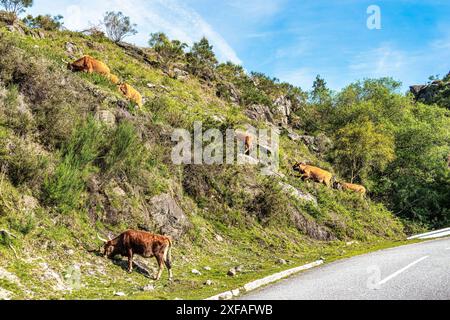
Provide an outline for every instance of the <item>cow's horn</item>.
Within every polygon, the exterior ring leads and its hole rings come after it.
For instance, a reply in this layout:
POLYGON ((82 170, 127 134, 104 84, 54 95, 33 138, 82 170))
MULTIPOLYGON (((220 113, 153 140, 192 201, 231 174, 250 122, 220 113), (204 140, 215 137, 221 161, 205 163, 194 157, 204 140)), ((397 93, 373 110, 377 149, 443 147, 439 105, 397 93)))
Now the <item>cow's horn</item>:
POLYGON ((105 243, 109 241, 105 239, 100 237, 98 233, 97 234, 97 238, 101 241, 105 243))

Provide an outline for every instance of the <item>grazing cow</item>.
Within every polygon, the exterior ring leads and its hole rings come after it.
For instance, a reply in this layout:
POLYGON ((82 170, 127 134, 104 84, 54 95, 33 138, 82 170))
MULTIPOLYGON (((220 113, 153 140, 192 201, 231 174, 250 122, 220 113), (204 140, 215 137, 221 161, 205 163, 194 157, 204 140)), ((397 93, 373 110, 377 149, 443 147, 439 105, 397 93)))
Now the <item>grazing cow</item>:
POLYGON ((253 137, 251 135, 247 135, 245 138, 245 153, 246 155, 250 155, 253 149, 253 137))
POLYGON ((304 180, 310 179, 316 182, 325 184, 328 188, 332 186, 332 182, 333 176, 330 172, 324 170, 317 167, 311 166, 304 163, 297 163, 293 166, 293 170, 297 171, 297 172, 301 173, 301 178, 304 180))
POLYGON ((358 193, 359 193, 363 196, 365 196, 367 192, 366 188, 364 186, 350 183, 346 183, 336 182, 334 185, 335 188, 339 190, 345 190, 352 191, 358 193))
POLYGON ((250 155, 253 150, 254 146, 254 143, 255 137, 251 134, 239 130, 235 132, 235 134, 237 141, 242 142, 244 142, 244 154, 248 156, 250 155))
POLYGON ((158 273, 155 279, 159 280, 162 274, 163 268, 165 263, 169 273, 169 280, 172 280, 173 276, 171 268, 171 254, 172 242, 170 237, 163 236, 141 231, 128 230, 112 240, 106 240, 99 237, 104 243, 103 252, 104 256, 111 259, 116 255, 120 255, 128 258, 128 271, 130 274, 133 270, 133 256, 136 254, 146 258, 155 257, 158 263, 159 269, 158 273))
POLYGON ((114 74, 110 74, 109 77, 109 79, 113 84, 118 85, 120 82, 119 78, 115 75, 114 74))
POLYGON ((133 87, 126 83, 122 83, 124 84, 119 85, 119 89, 125 97, 135 103, 140 107, 142 107, 143 103, 142 95, 135 89, 133 87))
POLYGON ((95 73, 101 74, 109 78, 110 72, 111 74, 109 67, 104 63, 90 56, 86 55, 85 56, 76 61, 72 63, 68 63, 68 64, 67 68, 72 71, 76 72, 80 72, 95 73))

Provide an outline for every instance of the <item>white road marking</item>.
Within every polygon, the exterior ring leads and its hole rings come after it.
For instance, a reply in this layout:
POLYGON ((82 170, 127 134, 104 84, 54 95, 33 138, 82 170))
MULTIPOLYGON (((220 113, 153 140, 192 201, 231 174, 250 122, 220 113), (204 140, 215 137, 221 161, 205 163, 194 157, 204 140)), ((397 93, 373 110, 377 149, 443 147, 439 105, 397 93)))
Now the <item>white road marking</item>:
POLYGON ((403 268, 397 271, 379 282, 379 285, 385 284, 386 283, 399 275, 408 269, 422 261, 428 258, 430 256, 425 256, 415 261, 403 268))

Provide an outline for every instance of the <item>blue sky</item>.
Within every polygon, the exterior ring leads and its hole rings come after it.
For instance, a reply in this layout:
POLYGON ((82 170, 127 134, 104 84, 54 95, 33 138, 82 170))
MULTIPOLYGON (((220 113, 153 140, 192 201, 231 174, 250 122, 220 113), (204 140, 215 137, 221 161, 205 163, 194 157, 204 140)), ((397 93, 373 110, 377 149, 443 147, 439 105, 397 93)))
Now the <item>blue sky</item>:
POLYGON ((211 40, 220 61, 230 60, 242 64, 248 71, 259 71, 309 90, 317 73, 325 78, 330 87, 337 90, 356 80, 371 77, 391 76, 403 82, 405 91, 409 85, 425 82, 430 75, 445 75, 450 69, 450 0, 385 0, 381 1, 351 0, 332 1, 328 0, 225 0, 221 1, 207 0, 62 0, 35 0, 35 6, 28 11, 33 14, 42 13, 63 14, 67 28, 80 30, 92 23, 97 23, 106 10, 122 11, 138 24, 139 34, 126 40, 141 45, 146 45, 150 32, 163 31, 173 38, 182 40, 190 44, 204 36, 211 40), (368 18, 367 9, 370 5, 378 5, 381 10, 382 30, 368 30, 366 23, 368 18))

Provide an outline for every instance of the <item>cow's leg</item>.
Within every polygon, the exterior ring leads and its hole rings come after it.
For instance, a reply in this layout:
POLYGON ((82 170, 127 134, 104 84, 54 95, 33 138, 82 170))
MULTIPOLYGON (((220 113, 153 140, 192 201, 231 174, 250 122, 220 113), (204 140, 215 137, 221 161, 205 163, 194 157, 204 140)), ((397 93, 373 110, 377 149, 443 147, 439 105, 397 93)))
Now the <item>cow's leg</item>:
POLYGON ((169 281, 171 281, 173 280, 173 276, 171 260, 170 255, 171 257, 170 251, 171 249, 169 245, 168 247, 166 247, 164 255, 164 262, 168 271, 169 275, 169 281))
POLYGON ((132 249, 129 249, 128 252, 128 272, 131 273, 132 273, 133 269, 133 253, 132 249))
POLYGON ((164 261, 163 257, 159 254, 158 254, 154 257, 156 257, 158 265, 159 268, 158 273, 155 279, 156 281, 160 280, 163 270, 164 265, 164 261))

